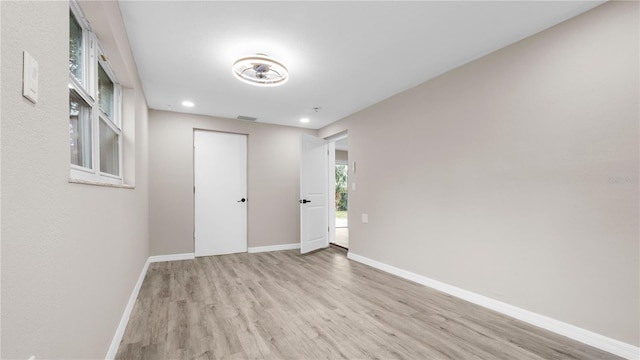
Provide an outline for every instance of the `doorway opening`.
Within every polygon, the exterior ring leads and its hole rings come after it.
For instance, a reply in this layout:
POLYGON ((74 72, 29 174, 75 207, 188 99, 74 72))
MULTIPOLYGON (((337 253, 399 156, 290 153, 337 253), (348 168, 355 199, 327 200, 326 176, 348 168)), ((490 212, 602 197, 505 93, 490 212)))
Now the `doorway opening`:
POLYGON ((348 138, 345 137, 335 141, 335 226, 334 244, 347 249, 349 248, 348 204, 348 190, 349 186, 348 175, 348 138))

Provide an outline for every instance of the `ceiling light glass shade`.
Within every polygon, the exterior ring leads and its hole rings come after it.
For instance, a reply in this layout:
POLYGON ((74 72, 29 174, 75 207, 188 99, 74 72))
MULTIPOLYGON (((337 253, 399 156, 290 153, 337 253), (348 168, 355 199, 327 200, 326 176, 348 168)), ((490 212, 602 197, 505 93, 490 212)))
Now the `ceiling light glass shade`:
POLYGON ((277 86, 285 83, 288 79, 288 70, 282 63, 264 54, 255 54, 257 55, 240 58, 233 65, 233 73, 239 80, 253 85, 262 86, 277 86))

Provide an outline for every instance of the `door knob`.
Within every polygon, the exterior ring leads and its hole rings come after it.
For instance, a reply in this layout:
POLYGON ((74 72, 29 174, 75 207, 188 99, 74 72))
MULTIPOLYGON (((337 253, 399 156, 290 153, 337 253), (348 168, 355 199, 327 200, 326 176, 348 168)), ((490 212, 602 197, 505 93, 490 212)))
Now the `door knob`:
POLYGON ((243 202, 243 204, 246 200, 247 199, 243 198, 240 200, 236 202, 243 202))
POLYGON ((304 204, 309 203, 312 201, 304 199, 303 200, 299 200, 299 203, 304 204))

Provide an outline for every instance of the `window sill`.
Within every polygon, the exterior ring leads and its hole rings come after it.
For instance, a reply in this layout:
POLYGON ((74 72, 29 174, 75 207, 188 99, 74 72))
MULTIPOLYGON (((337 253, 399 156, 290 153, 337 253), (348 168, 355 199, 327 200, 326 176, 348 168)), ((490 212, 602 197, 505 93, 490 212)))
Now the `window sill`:
POLYGON ((68 181, 70 183, 86 185, 99 186, 116 188, 131 189, 135 189, 135 185, 123 184, 114 184, 102 182, 98 182, 82 180, 75 179, 69 178, 68 181))

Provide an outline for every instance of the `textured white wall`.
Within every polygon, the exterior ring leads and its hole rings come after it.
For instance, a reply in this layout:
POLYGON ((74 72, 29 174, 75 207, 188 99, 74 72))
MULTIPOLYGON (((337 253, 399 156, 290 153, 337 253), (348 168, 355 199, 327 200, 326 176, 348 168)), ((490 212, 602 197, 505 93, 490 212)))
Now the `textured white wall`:
POLYGON ((301 133, 316 134, 313 130, 186 114, 152 110, 149 117, 150 227, 150 254, 157 255, 194 252, 193 230, 194 226, 193 203, 193 129, 199 129, 248 134, 248 246, 252 247, 299 243, 299 158, 301 133))
MULTIPOLYGON (((125 162, 134 163, 136 189, 110 188, 69 183, 68 60, 69 2, 2 1, 1 46, 2 97, 1 101, 2 209, 1 280, 2 302, 1 357, 26 359, 33 355, 40 359, 53 358, 104 358, 130 294, 148 255, 147 128, 147 110, 130 53, 121 54, 119 78, 137 90, 131 93, 135 116, 135 135, 133 147, 125 155, 125 162), (40 63, 39 102, 34 105, 22 97, 22 50, 28 51, 40 63)), ((117 2, 92 3, 86 14, 100 37, 114 36, 113 44, 105 40, 107 54, 114 59, 119 58, 114 48, 127 49, 123 28, 113 33, 108 27, 121 25, 117 2), (98 17, 108 18, 112 23, 106 27, 98 17)))
POLYGON ((639 33, 638 2, 611 2, 375 105, 319 131, 321 137, 349 130, 349 161, 357 161, 357 173, 350 168, 349 180, 357 183, 357 190, 349 193, 349 219, 359 219, 361 213, 369 213, 369 223, 350 222, 350 249, 354 253, 453 285, 635 345, 639 345, 640 277, 638 188, 639 138, 639 33))

